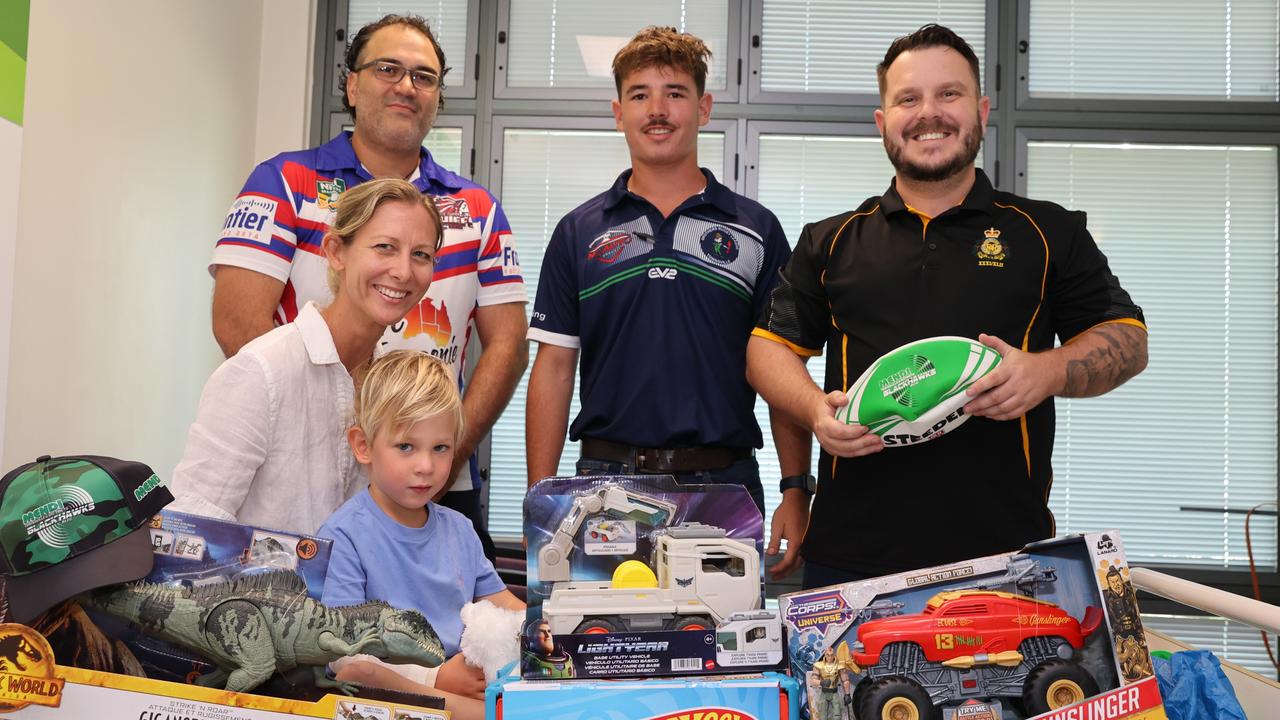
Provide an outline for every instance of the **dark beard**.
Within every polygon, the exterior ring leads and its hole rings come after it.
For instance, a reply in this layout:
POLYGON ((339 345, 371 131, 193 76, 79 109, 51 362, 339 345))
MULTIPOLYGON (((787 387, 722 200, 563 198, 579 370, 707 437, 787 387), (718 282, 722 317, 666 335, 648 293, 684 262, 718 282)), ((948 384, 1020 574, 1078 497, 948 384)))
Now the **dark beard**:
POLYGON ((947 163, 934 167, 924 167, 903 159, 903 146, 893 147, 886 137, 884 141, 887 154, 898 175, 904 179, 916 182, 936 182, 948 179, 972 165, 975 161, 981 145, 981 123, 977 123, 969 134, 965 138, 962 152, 947 163))

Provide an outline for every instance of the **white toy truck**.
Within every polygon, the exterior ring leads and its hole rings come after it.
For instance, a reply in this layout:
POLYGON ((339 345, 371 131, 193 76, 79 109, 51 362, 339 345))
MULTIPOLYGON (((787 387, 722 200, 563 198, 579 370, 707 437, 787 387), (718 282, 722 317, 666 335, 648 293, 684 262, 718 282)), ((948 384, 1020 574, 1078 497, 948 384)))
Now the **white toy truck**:
POLYGON ((730 614, 761 609, 760 560, 755 545, 728 537, 724 529, 698 523, 686 523, 668 528, 655 537, 653 567, 632 559, 620 565, 611 581, 569 581, 569 560, 575 534, 587 516, 601 512, 638 519, 658 528, 674 514, 675 505, 613 485, 606 485, 577 499, 550 542, 539 553, 538 577, 552 586, 541 610, 553 634, 596 633, 650 630, 711 630, 730 614))

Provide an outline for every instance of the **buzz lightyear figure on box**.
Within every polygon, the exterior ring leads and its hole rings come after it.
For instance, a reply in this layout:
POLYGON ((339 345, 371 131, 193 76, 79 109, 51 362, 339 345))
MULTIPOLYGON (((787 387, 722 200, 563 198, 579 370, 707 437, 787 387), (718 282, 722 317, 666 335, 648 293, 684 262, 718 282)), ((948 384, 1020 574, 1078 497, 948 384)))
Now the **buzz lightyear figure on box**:
POLYGON ((816 685, 818 691, 810 695, 810 720, 842 720, 844 701, 850 694, 850 682, 845 664, 837 659, 833 647, 827 647, 823 652, 821 659, 814 663, 809 675, 809 686, 816 685))
POLYGON ((543 618, 527 627, 521 661, 522 665, 522 675, 528 677, 531 672, 541 678, 554 679, 574 678, 576 673, 572 657, 555 643, 548 621, 543 618))

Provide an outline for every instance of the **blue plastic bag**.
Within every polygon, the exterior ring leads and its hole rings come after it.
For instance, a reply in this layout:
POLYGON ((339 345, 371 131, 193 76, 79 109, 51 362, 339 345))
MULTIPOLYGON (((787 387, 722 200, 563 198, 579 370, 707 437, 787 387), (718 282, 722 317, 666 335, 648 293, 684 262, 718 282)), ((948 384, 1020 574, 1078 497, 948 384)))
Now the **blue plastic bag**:
POLYGON ((1167 660, 1159 656, 1153 656, 1154 668, 1167 717, 1171 720, 1248 720, 1229 681, 1221 668, 1219 659, 1211 652, 1204 650, 1192 650, 1175 653, 1167 660))

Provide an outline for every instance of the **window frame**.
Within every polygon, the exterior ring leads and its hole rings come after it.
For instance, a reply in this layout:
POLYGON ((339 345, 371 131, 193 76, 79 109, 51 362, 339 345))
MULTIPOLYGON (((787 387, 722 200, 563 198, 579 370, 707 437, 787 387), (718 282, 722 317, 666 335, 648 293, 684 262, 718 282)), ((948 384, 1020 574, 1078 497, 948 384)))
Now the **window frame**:
MULTIPOLYGON (((506 68, 508 64, 511 32, 511 0, 497 0, 497 26, 495 52, 496 63, 493 69, 493 96, 495 100, 614 100, 618 93, 614 87, 600 88, 542 88, 512 87, 508 85, 506 68)), ((742 77, 742 35, 741 31, 742 3, 747 0, 727 0, 725 64, 726 62, 726 88, 706 88, 706 92, 712 94, 717 103, 738 103, 742 77)))
MULTIPOLYGON (((466 43, 464 54, 471 69, 464 73, 450 73, 446 79, 445 97, 449 98, 476 99, 479 73, 480 0, 465 0, 467 4, 466 43)), ((326 104, 331 100, 341 107, 342 89, 340 85, 347 45, 353 33, 347 26, 349 18, 349 0, 332 0, 334 7, 334 30, 329 36, 329 44, 333 53, 332 69, 334 73, 334 82, 328 86, 326 104)), ((451 55, 446 50, 446 59, 451 55)))
POLYGON ((1013 44, 1017 49, 1014 82, 1016 93, 1015 107, 1019 110, 1033 111, 1123 113, 1179 113, 1239 115, 1261 115, 1280 116, 1280 101, 1257 101, 1214 99, 1197 100, 1148 98, 1140 95, 1117 97, 1055 98, 1033 97, 1030 93, 1029 53, 1034 52, 1029 31, 1032 0, 1018 0, 1015 7, 1016 37, 1013 44))

